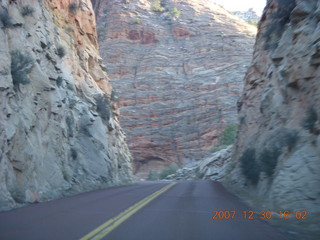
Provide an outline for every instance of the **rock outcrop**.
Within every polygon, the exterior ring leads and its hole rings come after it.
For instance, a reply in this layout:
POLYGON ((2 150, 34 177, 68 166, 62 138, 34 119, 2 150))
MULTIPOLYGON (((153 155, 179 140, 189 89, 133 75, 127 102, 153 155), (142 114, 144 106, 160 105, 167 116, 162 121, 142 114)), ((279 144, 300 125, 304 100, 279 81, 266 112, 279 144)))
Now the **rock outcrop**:
POLYGON ((142 177, 146 177, 150 169, 159 170, 173 162, 179 163, 183 165, 191 161, 202 159, 209 155, 208 150, 217 142, 217 138, 226 125, 237 121, 236 112, 236 103, 242 91, 244 74, 250 62, 256 32, 256 28, 252 26, 210 1, 200 0, 133 0, 129 1, 107 0, 93 0, 97 18, 100 48, 103 58, 113 85, 117 89, 120 100, 121 114, 120 121, 128 136, 128 144, 134 158, 135 166, 135 173, 142 177))
POLYGON ((235 15, 239 17, 245 21, 251 23, 258 23, 260 20, 260 16, 255 12, 253 8, 251 8, 246 11, 237 11, 231 12, 235 15))
POLYGON ((232 161, 231 159, 233 146, 230 146, 215 153, 214 153, 209 157, 200 161, 188 164, 181 169, 177 170, 175 174, 169 176, 165 179, 174 180, 211 180, 218 181, 226 176, 230 171, 232 161))
MULTIPOLYGON (((294 231, 304 227, 319 235, 320 178, 320 96, 320 87, 319 83, 320 73, 320 2, 309 0, 302 1, 284 0, 273 0, 268 3, 261 20, 253 57, 253 62, 246 75, 244 92, 238 104, 239 112, 239 129, 233 157, 233 169, 225 181, 239 188, 246 186, 252 195, 260 197, 268 208, 276 210, 301 211, 305 210, 309 211, 308 220, 300 221, 294 231)), ((301 239, 317 239, 307 231, 301 239)))
POLYGON ((24 203, 42 201, 106 186, 132 181, 131 164, 132 159, 124 140, 125 136, 118 123, 118 111, 115 103, 111 101, 112 89, 98 53, 95 19, 90 0, 81 0, 76 2, 57 0, 43 1, 1 0, 0 13, 0 144, 0 209, 4 210, 19 206, 24 203))

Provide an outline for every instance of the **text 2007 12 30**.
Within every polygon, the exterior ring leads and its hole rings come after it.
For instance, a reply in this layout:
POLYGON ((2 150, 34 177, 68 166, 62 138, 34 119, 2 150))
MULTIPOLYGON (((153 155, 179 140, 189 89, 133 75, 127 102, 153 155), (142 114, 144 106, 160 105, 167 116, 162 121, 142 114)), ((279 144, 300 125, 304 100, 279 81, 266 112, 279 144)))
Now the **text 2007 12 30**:
POLYGON ((252 220, 255 219, 270 219, 275 215, 279 218, 284 219, 288 219, 292 218, 299 219, 304 220, 302 219, 307 219, 308 212, 306 210, 300 211, 287 211, 289 210, 281 211, 277 212, 277 214, 273 214, 271 210, 255 212, 251 210, 245 211, 241 211, 227 210, 225 211, 212 211, 212 219, 216 220, 219 219, 241 219, 239 218, 252 220))

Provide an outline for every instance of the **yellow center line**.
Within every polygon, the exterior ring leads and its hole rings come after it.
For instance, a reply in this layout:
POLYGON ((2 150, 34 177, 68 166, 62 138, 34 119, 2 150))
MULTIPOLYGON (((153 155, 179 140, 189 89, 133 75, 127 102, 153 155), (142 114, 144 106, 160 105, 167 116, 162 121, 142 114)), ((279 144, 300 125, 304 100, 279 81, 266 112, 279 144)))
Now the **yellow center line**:
POLYGON ((168 185, 167 185, 159 190, 148 196, 132 206, 127 209, 115 217, 109 220, 83 237, 79 240, 99 240, 106 236, 107 235, 130 217, 135 213, 166 191, 170 188, 177 183, 172 183, 168 185))

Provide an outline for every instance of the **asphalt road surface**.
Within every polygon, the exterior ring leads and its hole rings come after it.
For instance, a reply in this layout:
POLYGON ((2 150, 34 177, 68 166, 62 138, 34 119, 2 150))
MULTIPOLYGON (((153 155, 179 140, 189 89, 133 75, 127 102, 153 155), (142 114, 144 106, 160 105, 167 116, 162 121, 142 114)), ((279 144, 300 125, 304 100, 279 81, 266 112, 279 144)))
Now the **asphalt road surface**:
POLYGON ((235 197, 226 191, 220 183, 209 181, 184 181, 175 183, 167 182, 148 182, 137 185, 112 188, 87 193, 68 198, 29 206, 6 212, 0 212, 0 240, 67 240, 80 239, 84 240, 95 239, 126 240, 270 240, 284 240, 286 237, 260 219, 261 215, 251 215, 248 208, 235 197), (222 211, 219 220, 219 212, 216 213, 212 211, 222 211))

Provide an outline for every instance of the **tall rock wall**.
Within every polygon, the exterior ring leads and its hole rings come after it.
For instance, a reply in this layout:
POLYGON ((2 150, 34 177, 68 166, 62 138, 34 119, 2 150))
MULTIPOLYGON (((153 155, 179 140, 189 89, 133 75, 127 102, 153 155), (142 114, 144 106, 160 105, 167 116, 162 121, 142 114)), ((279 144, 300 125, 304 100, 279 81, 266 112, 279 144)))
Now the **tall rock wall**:
POLYGON ((132 181, 131 170, 131 156, 125 143, 125 136, 118 123, 118 111, 115 104, 110 99, 112 89, 98 53, 95 19, 90 0, 79 0, 76 5, 69 0, 33 0, 23 1, 1 0, 0 13, 0 160, 0 209, 5 210, 27 202, 42 201, 101 187, 132 181))
POLYGON ((217 137, 227 124, 237 122, 236 111, 236 103, 242 91, 244 75, 247 67, 250 63, 255 36, 256 28, 246 23, 210 1, 200 0, 161 0, 133 0, 129 1, 107 0, 93 0, 94 6, 97 16, 98 32, 101 52, 110 77, 120 99, 121 115, 120 121, 128 136, 128 144, 134 158, 135 166, 135 172, 140 176, 146 176, 151 169, 159 169, 173 162, 184 164, 207 156, 210 148, 217 142, 217 137))
MULTIPOLYGON (((300 1, 286 0, 273 0, 268 2, 261 21, 253 58, 253 62, 246 74, 244 92, 238 104, 240 124, 233 158, 235 163, 227 181, 240 188, 245 186, 253 196, 257 196, 264 201, 267 207, 275 211, 279 210, 300 211, 305 210, 309 212, 309 220, 299 221, 297 229, 302 226, 318 231, 319 237, 320 173, 320 108, 320 86, 319 82, 320 74, 320 2, 309 0, 300 1)), ((308 234, 299 239, 307 239, 308 234)))

